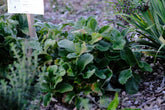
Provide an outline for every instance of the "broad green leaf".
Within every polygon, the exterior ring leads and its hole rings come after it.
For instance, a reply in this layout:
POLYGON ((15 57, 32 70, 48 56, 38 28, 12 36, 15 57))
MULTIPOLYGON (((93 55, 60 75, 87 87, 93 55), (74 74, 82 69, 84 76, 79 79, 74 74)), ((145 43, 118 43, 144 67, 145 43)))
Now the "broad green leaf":
POLYGON ((41 87, 44 91, 45 90, 49 91, 50 88, 48 83, 43 82, 41 85, 41 87))
POLYGON ((63 81, 62 77, 60 76, 58 76, 54 78, 54 82, 51 82, 55 84, 53 85, 55 90, 56 86, 58 86, 56 85, 63 81))
POLYGON ((132 76, 126 83, 126 92, 129 94, 134 94, 138 92, 138 90, 140 82, 140 78, 137 74, 133 74, 133 78, 132 76))
POLYGON ((81 29, 85 26, 86 22, 86 21, 82 16, 81 19, 80 17, 76 23, 75 22, 74 28, 77 29, 81 29))
POLYGON ((89 99, 86 99, 79 97, 76 99, 76 104, 75 104, 77 109, 79 109, 90 110, 89 103, 89 99))
POLYGON ((95 75, 101 79, 106 79, 106 75, 104 73, 106 72, 103 70, 97 70, 95 73, 95 75))
POLYGON ((108 69, 107 70, 107 78, 104 82, 102 86, 109 84, 110 81, 113 75, 113 74, 112 70, 108 69))
POLYGON ((67 83, 61 83, 63 84, 59 84, 56 89, 56 92, 63 93, 68 92, 73 90, 73 86, 67 83))
POLYGON ((76 95, 74 92, 68 92, 70 93, 66 93, 66 95, 64 99, 65 102, 71 104, 72 101, 76 95))
POLYGON ((71 59, 74 58, 78 58, 76 57, 80 56, 75 53, 69 53, 67 56, 67 58, 71 59))
POLYGON ((80 55, 84 53, 84 51, 85 53, 87 49, 86 44, 84 41, 82 45, 81 43, 76 43, 75 45, 76 53, 80 55))
POLYGON ((48 71, 49 73, 53 73, 55 75, 57 71, 58 68, 57 65, 53 65, 48 67, 48 71))
POLYGON ((62 58, 57 58, 55 61, 56 66, 57 65, 59 65, 64 66, 62 65, 66 64, 66 62, 64 62, 62 58))
POLYGON ((93 18, 91 19, 90 20, 87 25, 88 29, 89 27, 94 33, 97 27, 97 21, 93 18))
POLYGON ((109 105, 107 109, 108 110, 117 110, 117 109, 119 102, 118 94, 116 92, 114 99, 113 100, 109 105))
POLYGON ((67 71, 67 75, 70 76, 75 76, 73 71, 70 67, 67 71))
POLYGON ((66 51, 66 49, 60 48, 58 48, 58 55, 61 57, 65 57, 71 52, 66 51))
POLYGON ((110 26, 104 26, 99 29, 99 33, 101 34, 107 31, 108 29, 109 31, 110 26))
POLYGON ((59 69, 57 74, 55 75, 60 76, 64 76, 66 73, 66 71, 63 66, 59 66, 59 68, 57 69, 59 69))
POLYGON ((52 62, 52 57, 48 54, 41 54, 37 57, 39 57, 39 64, 42 65, 47 63, 52 62))
POLYGON ((98 33, 92 33, 92 40, 88 43, 93 44, 101 40, 102 39, 102 35, 98 33))
POLYGON ((56 40, 48 39, 45 41, 44 47, 44 51, 47 51, 50 46, 52 46, 52 47, 56 44, 56 40))
POLYGON ((111 40, 113 44, 113 49, 116 50, 122 50, 124 47, 126 42, 124 38, 125 37, 121 35, 120 31, 119 31, 116 29, 114 29, 111 33, 112 37, 111 40))
POLYGON ((92 91, 101 95, 102 95, 101 87, 101 83, 100 82, 96 82, 94 83, 93 83, 91 87, 92 91))
POLYGON ((125 84, 130 77, 132 77, 132 70, 130 69, 126 70, 124 70, 120 72, 119 78, 119 82, 122 84, 125 84))
POLYGON ((71 52, 75 52, 75 46, 73 42, 69 40, 65 39, 60 41, 59 40, 58 45, 59 47, 64 48, 68 51, 71 52))
POLYGON ((122 50, 124 47, 126 42, 124 41, 126 40, 117 40, 113 42, 113 49, 116 50, 122 50))
POLYGON ((106 68, 109 64, 110 60, 109 62, 110 59, 106 57, 100 59, 96 59, 97 65, 101 66, 99 67, 102 68, 106 68))
POLYGON ((51 93, 47 93, 44 97, 43 99, 44 105, 45 106, 46 106, 50 103, 52 96, 52 94, 51 93))
POLYGON ((88 79, 95 73, 95 69, 91 70, 88 70, 85 74, 84 72, 83 77, 84 79, 88 79))
POLYGON ((152 72, 152 70, 151 66, 147 63, 143 61, 140 61, 139 64, 141 69, 145 71, 152 72))
POLYGON ((46 74, 47 75, 43 76, 43 79, 48 82, 49 82, 50 78, 50 76, 49 78, 50 74, 46 72, 46 74))
POLYGON ((120 53, 121 58, 127 62, 130 66, 133 66, 138 63, 138 62, 135 56, 132 51, 129 47, 125 47, 120 53))
POLYGON ((96 44, 96 48, 101 51, 106 51, 110 48, 110 44, 109 43, 104 41, 100 41, 100 42, 96 44))
POLYGON ((81 55, 78 60, 77 63, 77 67, 78 65, 79 69, 84 70, 87 65, 93 61, 93 55, 92 55, 88 53, 81 55))
POLYGON ((111 91, 116 92, 120 92, 122 90, 117 88, 115 89, 109 84, 103 89, 106 91, 110 91, 113 92, 111 91))

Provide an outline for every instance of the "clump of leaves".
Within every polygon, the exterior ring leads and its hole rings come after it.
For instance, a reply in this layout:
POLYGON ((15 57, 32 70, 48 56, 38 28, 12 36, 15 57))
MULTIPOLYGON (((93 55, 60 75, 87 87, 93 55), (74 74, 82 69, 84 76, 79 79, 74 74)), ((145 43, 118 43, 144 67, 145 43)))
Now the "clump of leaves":
POLYGON ((20 39, 18 38, 23 37, 29 36, 28 35, 26 31, 28 27, 26 21, 27 23, 27 20, 25 16, 23 15, 17 15, 7 16, 3 15, 5 16, 0 16, 0 33, 1 31, 0 36, 0 55, 1 59, 0 64, 0 79, 1 77, 5 77, 4 74, 6 69, 8 65, 13 63, 14 60, 13 55, 11 51, 10 44, 13 43, 18 44, 16 45, 20 46, 20 42, 19 44, 20 39))
POLYGON ((77 22, 72 24, 73 26, 73 30, 64 35, 62 31, 57 31, 58 28, 55 28, 54 34, 49 34, 48 30, 52 30, 53 26, 51 27, 46 24, 48 28, 41 28, 42 31, 45 30, 43 33, 45 42, 44 41, 42 45, 44 49, 46 45, 46 51, 44 51, 44 56, 49 56, 49 60, 41 61, 48 66, 46 71, 45 69, 46 74, 43 75, 42 90, 45 94, 43 99, 45 107, 50 101, 52 97, 60 98, 63 97, 62 101, 66 103, 75 104, 77 108, 81 108, 90 109, 90 106, 87 105, 89 101, 88 96, 102 96, 107 91, 119 91, 119 89, 113 88, 112 85, 115 84, 122 85, 120 84, 126 85, 126 91, 131 94, 138 92, 138 86, 140 82, 140 78, 138 74, 132 71, 132 68, 136 67, 143 71, 152 71, 151 67, 145 62, 139 60, 140 53, 134 53, 129 47, 129 43, 127 39, 126 41, 126 36, 130 29, 125 29, 121 32, 118 30, 109 26, 104 26, 100 28, 97 24, 97 22, 94 17, 89 17, 88 19, 80 18, 77 22), (60 39, 55 37, 56 35, 60 35, 60 39), (55 32, 59 32, 58 34, 55 32), (57 39, 53 39, 53 37, 57 39))
MULTIPOLYGON (((5 68, 10 64, 12 63, 13 59, 10 49, 9 43, 10 45, 10 43, 15 41, 16 33, 17 35, 17 30, 15 28, 18 23, 18 22, 11 19, 3 19, 3 17, 0 17, 0 33, 1 31, 0 36, 0 55, 1 59, 0 64, 0 69, 3 70, 3 68, 5 68)), ((1 71, 2 72, 4 73, 4 71, 1 71)))

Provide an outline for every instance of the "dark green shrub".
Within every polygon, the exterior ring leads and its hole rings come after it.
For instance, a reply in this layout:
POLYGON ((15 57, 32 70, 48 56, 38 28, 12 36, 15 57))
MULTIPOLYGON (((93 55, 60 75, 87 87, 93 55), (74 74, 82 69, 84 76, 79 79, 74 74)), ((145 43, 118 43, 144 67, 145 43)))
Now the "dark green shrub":
POLYGON ((11 51, 10 46, 9 46, 12 42, 18 45, 19 46, 20 44, 19 43, 20 37, 24 38, 28 36, 28 28, 26 16, 22 15, 13 15, 11 16, 0 16, 0 58, 1 56, 0 65, 0 78, 5 76, 4 75, 5 71, 8 65, 13 63, 14 60, 13 55, 11 51))
POLYGON ((1 59, 0 64, 1 72, 4 71, 3 69, 8 66, 8 65, 12 63, 13 59, 10 49, 10 48, 9 44, 14 41, 15 41, 16 33, 17 35, 17 30, 15 28, 18 23, 18 22, 11 19, 7 19, 5 20, 2 18, 0 18, 0 55, 1 59))
POLYGON ((98 27, 97 22, 93 17, 89 17, 88 19, 80 18, 77 22, 72 24, 74 29, 70 32, 64 34, 61 29, 65 25, 54 26, 48 23, 37 23, 36 26, 41 30, 37 32, 44 37, 40 40, 45 51, 40 55, 42 59, 42 64, 47 64, 47 70, 45 70, 46 74, 44 76, 43 74, 42 90, 45 94, 44 98, 43 98, 45 106, 50 102, 52 97, 54 96, 58 98, 64 97, 62 102, 69 103, 74 103, 77 108, 82 108, 89 109, 87 105, 89 101, 88 95, 97 96, 102 96, 107 91, 119 91, 116 88, 117 83, 120 87, 121 84, 126 85, 126 91, 131 94, 138 92, 138 86, 140 82, 140 78, 138 74, 132 71, 132 68, 136 67, 143 71, 152 71, 151 67, 145 62, 140 60, 139 53, 134 53, 129 47, 129 43, 127 39, 126 41, 126 36, 130 29, 125 29, 121 32, 118 30, 109 26, 98 27), (114 86, 115 88, 111 87, 114 86))

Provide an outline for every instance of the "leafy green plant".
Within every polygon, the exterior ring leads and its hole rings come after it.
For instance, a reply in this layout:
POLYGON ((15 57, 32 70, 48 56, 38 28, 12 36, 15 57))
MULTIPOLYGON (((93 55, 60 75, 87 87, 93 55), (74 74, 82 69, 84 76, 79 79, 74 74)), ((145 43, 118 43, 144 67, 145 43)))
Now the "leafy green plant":
MULTIPOLYGON (((8 64, 11 64, 13 60, 13 59, 10 49, 10 45, 9 47, 10 42, 16 41, 15 40, 15 39, 17 32, 15 28, 18 23, 18 22, 11 19, 6 19, 6 20, 1 17, 0 20, 0 57, 2 58, 0 62, 0 66, 1 70, 0 68, 1 72, 5 73, 4 72, 4 70, 2 70, 8 66, 8 64)), ((1 74, 3 77, 2 73, 1 74)))
POLYGON ((19 15, 15 14, 17 15, 7 16, 6 15, 0 16, 0 57, 2 58, 0 62, 0 79, 5 76, 6 69, 8 65, 13 63, 14 60, 13 55, 11 51, 10 44, 13 43, 18 44, 16 45, 20 48, 21 47, 19 42, 20 42, 21 37, 22 38, 24 38, 28 36, 28 31, 27 27, 28 28, 26 16, 22 15, 19 15))
POLYGON ((0 102, 1 104, 0 109, 5 110, 14 110, 12 109, 19 110, 32 109, 36 109, 38 108, 37 105, 36 105, 32 103, 40 94, 39 89, 40 89, 37 82, 37 77, 39 73, 38 66, 38 58, 37 51, 34 51, 33 54, 29 55, 28 49, 29 45, 27 42, 22 41, 21 44, 21 49, 19 49, 16 45, 12 43, 11 46, 12 51, 16 60, 14 63, 9 66, 9 71, 6 77, 6 80, 2 79, 0 79, 0 102), (20 52, 22 53, 20 56, 20 52))
POLYGON ((113 88, 112 85, 114 86, 117 84, 121 86, 121 84, 126 84, 126 89, 128 93, 132 94, 137 92, 140 81, 139 75, 133 72, 131 68, 137 67, 143 71, 152 71, 151 67, 145 62, 140 60, 139 53, 134 53, 129 47, 129 43, 127 39, 126 41, 126 36, 130 29, 125 29, 121 32, 118 30, 109 26, 98 27, 97 22, 94 17, 90 17, 87 19, 81 18, 75 23, 68 23, 74 26, 71 32, 63 32, 61 27, 67 26, 63 25, 54 26, 48 23, 42 24, 44 23, 36 23, 36 26, 40 28, 38 32, 44 37, 40 37, 41 44, 46 51, 42 52, 39 56, 44 56, 43 61, 42 59, 43 64, 47 65, 47 69, 45 71, 46 74, 42 76, 42 90, 45 94, 43 100, 45 107, 50 102, 52 97, 55 96, 57 99, 63 97, 63 102, 71 104, 75 104, 78 109, 84 108, 87 109, 91 109, 87 102, 89 102, 88 96, 101 96, 107 91, 118 91, 117 87, 113 88))
POLYGON ((141 34, 137 43, 141 45, 136 45, 135 48, 139 50, 137 51, 141 51, 147 54, 148 55, 154 56, 156 57, 165 58, 165 52, 164 54, 165 48, 164 44, 165 46, 164 28, 165 20, 164 18, 165 14, 164 8, 165 10, 165 5, 164 7, 165 2, 164 0, 160 0, 154 1, 156 0, 150 0, 150 2, 149 7, 145 10, 144 10, 138 14, 133 14, 130 16, 126 15, 131 19, 127 22, 129 22, 137 28, 137 32, 141 34), (141 47, 140 50, 137 48, 141 47))

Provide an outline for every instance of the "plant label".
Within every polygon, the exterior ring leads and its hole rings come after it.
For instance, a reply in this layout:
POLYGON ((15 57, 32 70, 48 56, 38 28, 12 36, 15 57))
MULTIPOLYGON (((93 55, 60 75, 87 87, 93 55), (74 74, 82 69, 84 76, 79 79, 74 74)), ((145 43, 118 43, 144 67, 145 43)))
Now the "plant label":
POLYGON ((8 13, 19 13, 34 14, 42 14, 43 16, 44 12, 44 4, 43 0, 8 0, 8 13))

